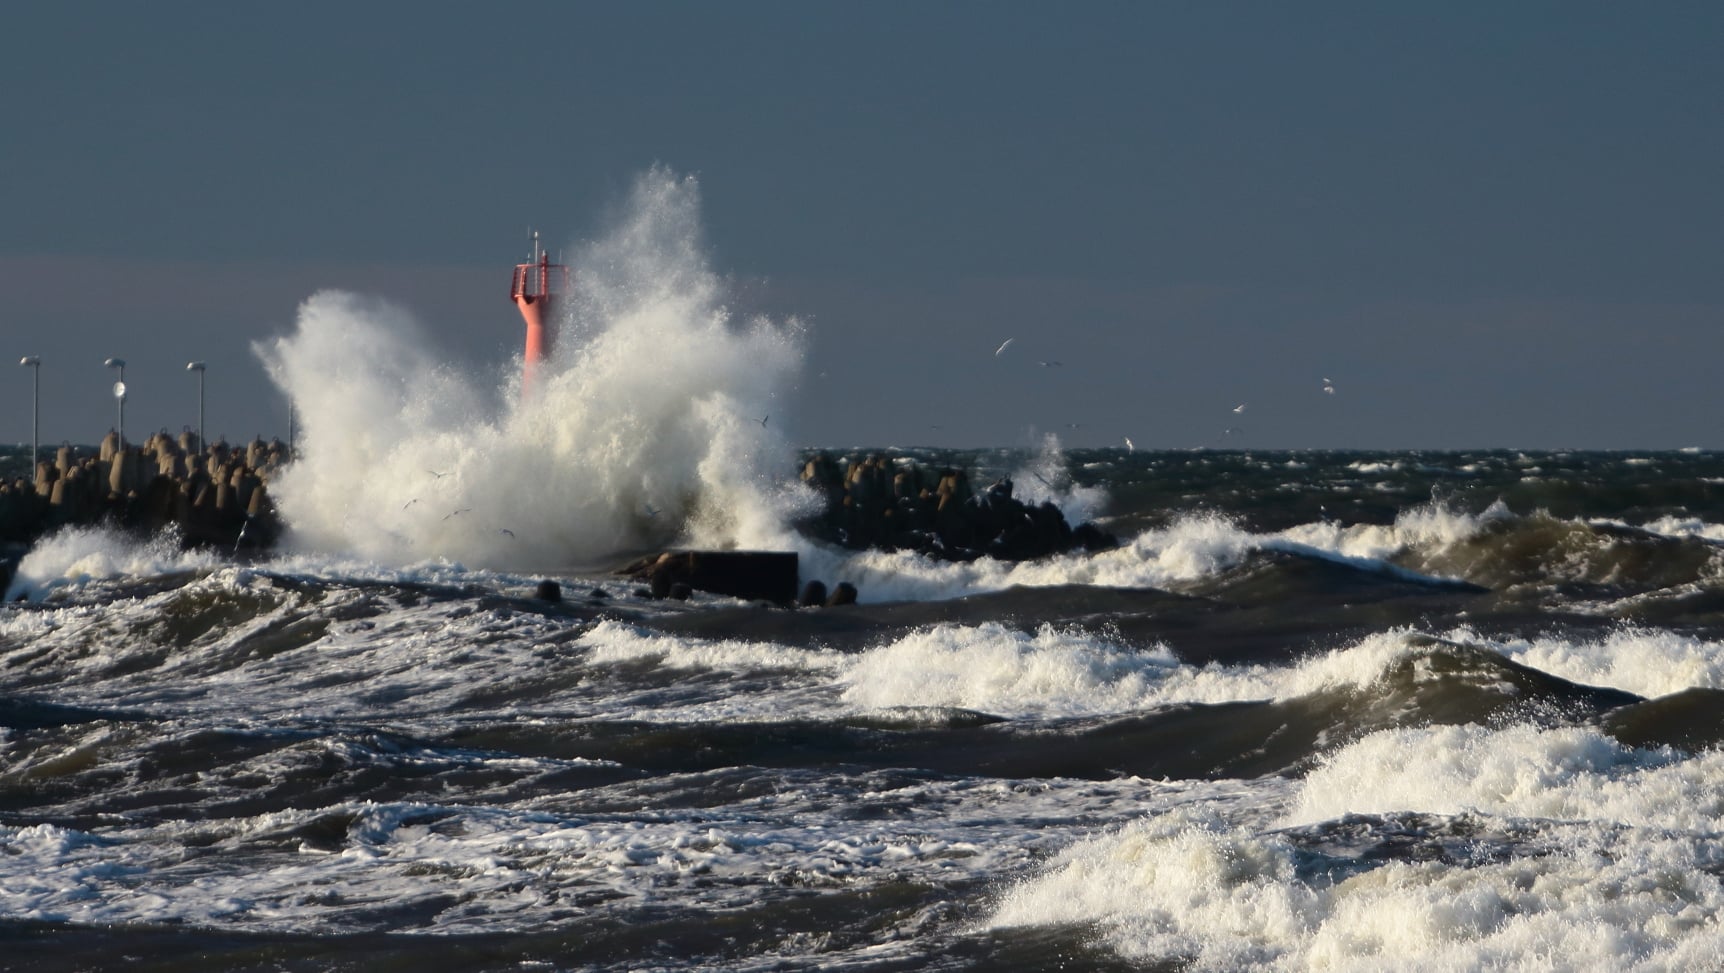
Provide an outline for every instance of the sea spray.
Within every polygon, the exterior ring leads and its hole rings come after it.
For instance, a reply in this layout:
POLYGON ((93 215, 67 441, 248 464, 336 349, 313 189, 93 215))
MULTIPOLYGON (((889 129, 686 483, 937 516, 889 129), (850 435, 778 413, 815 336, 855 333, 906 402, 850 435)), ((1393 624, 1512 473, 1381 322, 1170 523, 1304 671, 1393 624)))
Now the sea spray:
POLYGON ((1003 590, 1016 586, 1045 587, 1079 584, 1124 588, 1177 588, 1236 567, 1258 548, 1261 538, 1239 528, 1232 520, 1209 512, 1182 516, 1166 528, 1147 530, 1117 549, 1093 553, 1078 552, 1022 561, 1005 561, 985 557, 969 562, 938 562, 909 551, 850 551, 809 544, 803 544, 803 576, 847 580, 857 585, 864 601, 937 600, 1003 590))
POLYGON ((442 365, 409 314, 382 301, 327 290, 302 305, 294 334, 253 346, 276 383, 290 396, 304 423, 298 459, 272 486, 293 547, 345 552, 396 565, 439 559, 524 569, 578 566, 623 552, 664 545, 783 547, 790 510, 807 498, 786 485, 787 450, 772 412, 781 410, 802 356, 799 327, 758 318, 738 322, 723 304, 721 282, 706 266, 699 235, 696 181, 656 168, 639 178, 625 216, 611 235, 585 248, 575 265, 576 287, 552 369, 536 393, 523 399, 515 387, 493 396, 471 372, 442 365))
POLYGON ((106 526, 66 527, 39 541, 23 558, 3 598, 7 603, 21 597, 36 603, 59 593, 69 593, 95 582, 141 576, 150 577, 177 573, 209 570, 221 562, 219 556, 208 550, 181 550, 178 536, 169 532, 144 540, 106 526))
POLYGON ((1106 491, 1098 487, 1081 485, 1073 478, 1059 436, 1050 432, 1044 436, 1040 449, 1012 474, 1015 496, 1029 504, 1053 503, 1070 525, 1092 521, 1100 514, 1107 497, 1106 491))
POLYGON ((1092 927, 1113 951, 1129 959, 1208 969, 1681 969, 1714 967, 1720 939, 1714 918, 1724 906, 1724 885, 1717 877, 1718 756, 1629 750, 1587 729, 1465 726, 1386 731, 1344 746, 1291 790, 1267 790, 1257 802, 1194 811, 1176 807, 1075 842, 1001 897, 987 925, 996 930, 1035 924, 1092 927), (1281 806, 1280 820, 1263 820, 1281 806))

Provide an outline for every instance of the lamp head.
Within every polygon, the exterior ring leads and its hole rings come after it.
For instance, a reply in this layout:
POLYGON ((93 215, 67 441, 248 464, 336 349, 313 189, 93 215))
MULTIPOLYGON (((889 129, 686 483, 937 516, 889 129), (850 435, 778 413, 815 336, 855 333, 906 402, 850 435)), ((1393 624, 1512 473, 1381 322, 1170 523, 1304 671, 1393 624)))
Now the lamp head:
POLYGON ((203 372, 206 368, 206 363, 202 361, 193 361, 187 363, 186 370, 191 371, 196 371, 203 372))
POLYGON ((114 357, 110 357, 104 360, 104 365, 108 367, 121 368, 125 367, 126 363, 124 359, 114 357))
POLYGON ((41 361, 39 356, 24 356, 19 363, 22 366, 28 366, 39 367, 41 361))

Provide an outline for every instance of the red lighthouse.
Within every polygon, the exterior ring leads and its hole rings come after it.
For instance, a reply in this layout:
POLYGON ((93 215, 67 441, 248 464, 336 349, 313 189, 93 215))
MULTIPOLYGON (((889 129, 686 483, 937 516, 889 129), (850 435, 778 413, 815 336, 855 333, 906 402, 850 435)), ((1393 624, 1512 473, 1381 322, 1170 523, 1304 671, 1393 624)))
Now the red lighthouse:
POLYGON ((533 235, 532 262, 517 265, 514 271, 511 289, 511 298, 518 308, 526 324, 522 389, 524 397, 533 394, 538 366, 549 359, 552 353, 557 321, 556 316, 562 297, 570 289, 570 273, 566 266, 551 263, 548 253, 541 248, 537 231, 533 235))

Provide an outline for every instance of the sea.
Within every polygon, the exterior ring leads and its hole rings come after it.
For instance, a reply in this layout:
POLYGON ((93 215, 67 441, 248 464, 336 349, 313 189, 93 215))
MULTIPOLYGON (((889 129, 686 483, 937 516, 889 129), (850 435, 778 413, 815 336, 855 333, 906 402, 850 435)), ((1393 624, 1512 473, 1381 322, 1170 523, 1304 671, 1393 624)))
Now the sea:
POLYGON ((288 531, 270 552, 214 550, 89 524, 47 534, 22 553, 0 609, 0 969, 53 971, 249 971, 1696 970, 1724 968, 1724 454, 1702 451, 1348 451, 1068 448, 1052 438, 1013 448, 830 447, 833 458, 959 469, 1112 532, 1118 548, 1024 561, 936 561, 912 552, 840 549, 796 530, 812 501, 797 472, 813 453, 759 418, 786 407, 806 341, 793 322, 736 319, 686 234, 693 183, 656 172, 643 179, 631 221, 582 257, 584 292, 562 365, 533 396, 414 354, 412 315, 375 298, 329 291, 307 299, 292 333, 257 345, 258 357, 302 412, 300 455, 270 485, 288 531), (634 553, 673 546, 795 550, 804 579, 856 585, 857 605, 795 608, 708 594, 660 601, 614 570, 634 553))

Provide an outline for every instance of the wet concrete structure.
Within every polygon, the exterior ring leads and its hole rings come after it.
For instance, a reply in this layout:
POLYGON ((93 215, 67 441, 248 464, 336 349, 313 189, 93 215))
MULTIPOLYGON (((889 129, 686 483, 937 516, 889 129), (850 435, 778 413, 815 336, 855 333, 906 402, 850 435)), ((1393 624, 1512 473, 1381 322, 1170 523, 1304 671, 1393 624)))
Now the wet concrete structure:
POLYGON ((912 550, 938 560, 967 561, 986 556, 1001 560, 1027 560, 1075 551, 1101 551, 1119 546, 1116 538, 1092 524, 1069 525, 1060 509, 1049 501, 1031 505, 1014 498, 1012 480, 1001 477, 978 492, 965 470, 896 462, 880 453, 842 463, 823 452, 806 460, 800 479, 824 498, 823 511, 797 524, 801 531, 822 541, 853 549, 912 550))
MULTIPOLYGON (((0 479, 0 562, 13 562, 39 537, 62 526, 104 523, 150 535, 170 531, 186 546, 210 546, 234 553, 271 548, 282 531, 267 484, 290 460, 286 445, 256 439, 240 447, 201 443, 188 430, 175 437, 159 432, 139 446, 124 445, 113 431, 96 448, 61 446, 54 459, 37 463, 33 478, 0 479)), ((1053 503, 1028 504, 1013 497, 1012 481, 1002 478, 977 491, 963 469, 928 467, 875 454, 841 463, 824 453, 807 460, 800 479, 825 499, 822 511, 796 525, 814 539, 853 549, 913 550, 935 559, 963 561, 987 556, 1002 560, 1025 560, 1075 551, 1096 551, 1118 546, 1114 537, 1090 524, 1071 526, 1053 503)), ((855 602, 856 587, 842 580, 802 582, 795 552, 675 550, 655 554, 619 570, 660 599, 700 591, 785 605, 834 607, 855 602)))
POLYGON ((220 441, 205 446, 189 431, 174 437, 164 432, 152 435, 141 445, 123 444, 117 432, 110 432, 96 448, 61 445, 53 460, 39 460, 32 476, 0 480, 0 543, 27 544, 60 527, 103 523, 152 534, 172 528, 187 546, 215 546, 230 550, 267 548, 278 538, 280 527, 266 484, 289 461, 288 448, 277 440, 256 439, 240 448, 220 441))

